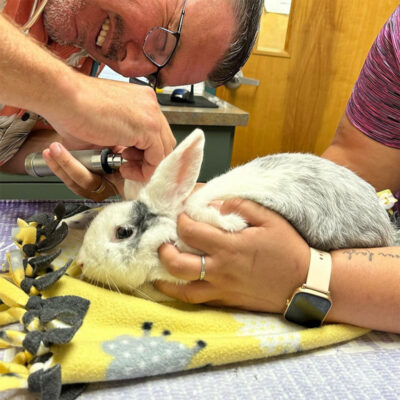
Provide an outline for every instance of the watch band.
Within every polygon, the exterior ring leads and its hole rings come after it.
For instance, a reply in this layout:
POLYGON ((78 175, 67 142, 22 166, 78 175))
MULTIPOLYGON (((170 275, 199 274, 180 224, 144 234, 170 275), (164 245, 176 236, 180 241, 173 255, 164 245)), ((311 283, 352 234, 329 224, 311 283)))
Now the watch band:
POLYGON ((307 288, 318 291, 318 292, 329 293, 329 288, 331 273, 332 265, 332 261, 330 253, 324 252, 310 247, 310 251, 311 255, 308 273, 306 282, 304 286, 307 288))

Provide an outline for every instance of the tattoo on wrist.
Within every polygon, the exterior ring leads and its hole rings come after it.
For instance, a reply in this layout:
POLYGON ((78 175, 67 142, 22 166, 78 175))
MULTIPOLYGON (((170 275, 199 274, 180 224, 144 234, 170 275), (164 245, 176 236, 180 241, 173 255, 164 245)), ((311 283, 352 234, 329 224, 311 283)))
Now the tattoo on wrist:
POLYGON ((349 249, 351 250, 347 250, 343 251, 343 254, 347 254, 348 260, 350 260, 355 256, 363 256, 368 258, 368 261, 372 262, 375 256, 380 257, 378 256, 382 257, 394 259, 400 259, 400 254, 387 253, 381 252, 376 252, 368 250, 357 250, 349 249))

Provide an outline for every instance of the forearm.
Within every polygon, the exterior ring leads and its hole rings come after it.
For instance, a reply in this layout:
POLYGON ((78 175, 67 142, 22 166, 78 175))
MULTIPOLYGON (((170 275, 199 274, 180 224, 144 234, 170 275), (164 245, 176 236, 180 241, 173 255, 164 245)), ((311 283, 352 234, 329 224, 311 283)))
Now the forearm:
POLYGON ((56 108, 65 101, 65 96, 71 92, 78 74, 63 62, 55 57, 39 44, 25 35, 15 26, 4 17, 0 15, 0 35, 1 39, 0 52, 0 103, 31 110, 39 114, 47 116, 55 113, 56 108))
POLYGON ((335 136, 331 144, 321 156, 339 164, 346 166, 368 182, 378 190, 391 189, 394 194, 400 189, 400 169, 395 167, 400 163, 400 150, 395 148, 389 147, 382 144, 371 139, 353 126, 344 112, 335 136))
POLYGON ((400 247, 388 247, 386 248, 338 250, 331 253, 333 265, 330 289, 333 301, 333 305, 328 315, 327 321, 347 323, 379 330, 400 333, 400 247))
POLYGON ((49 130, 44 130, 31 133, 28 138, 18 152, 6 163, 0 167, 0 171, 2 172, 18 174, 25 174, 24 161, 26 156, 31 153, 36 152, 40 152, 49 146, 51 142, 57 141, 62 142, 61 138, 55 131, 49 130))

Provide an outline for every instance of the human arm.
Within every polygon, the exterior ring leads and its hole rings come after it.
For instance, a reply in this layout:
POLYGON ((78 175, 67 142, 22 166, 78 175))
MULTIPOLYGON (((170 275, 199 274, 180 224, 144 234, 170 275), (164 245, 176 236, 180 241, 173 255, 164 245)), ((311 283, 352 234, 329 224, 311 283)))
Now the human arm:
MULTIPOLYGON (((279 215, 261 206, 246 200, 235 199, 224 202, 220 211, 224 213, 236 212, 243 216, 251 226, 238 233, 229 233, 203 223, 195 222, 185 215, 179 216, 178 233, 183 241, 206 254, 206 275, 204 281, 198 281, 200 270, 200 256, 182 253, 170 244, 163 245, 159 251, 160 257, 163 264, 171 274, 179 278, 194 281, 186 285, 176 285, 164 282, 156 282, 156 287, 169 296, 174 297, 186 302, 230 306, 251 310, 278 313, 284 313, 286 301, 296 289, 306 282, 310 258, 309 247, 291 225, 279 215)), ((326 321, 347 323, 385 331, 400 332, 400 294, 397 283, 400 279, 400 248, 349 250, 332 251, 333 266, 330 288, 333 304, 326 321)))
POLYGON ((136 171, 131 177, 132 169, 126 168, 121 170, 125 177, 146 180, 150 177, 158 163, 170 152, 176 143, 168 124, 159 107, 154 93, 150 88, 119 82, 88 77, 75 71, 34 41, 21 33, 17 27, 0 14, 0 33, 2 40, 0 47, 0 103, 30 110, 45 117, 58 133, 69 143, 78 141, 82 144, 89 143, 105 147, 117 145, 139 149, 142 153, 142 161, 139 175, 136 171))
POLYGON ((368 137, 351 123, 346 113, 344 113, 339 123, 336 133, 332 142, 322 155, 322 157, 327 158, 354 171, 360 176, 371 184, 377 191, 389 189, 395 194, 400 188, 400 170, 398 167, 400 164, 400 149, 387 146, 368 137))
MULTIPOLYGON (((53 130, 39 130, 31 133, 18 152, 6 163, 0 167, 0 171, 7 173, 25 174, 24 162, 27 155, 33 152, 44 152, 44 156, 45 160, 55 175, 59 177, 69 189, 78 195, 97 201, 101 201, 109 197, 119 194, 123 195, 123 179, 119 173, 109 174, 103 178, 100 176, 91 172, 77 160, 70 153, 65 147, 65 140, 53 130), (95 190, 100 187, 104 182, 105 188, 99 193, 95 190)), ((79 143, 70 146, 69 150, 77 150, 81 149, 79 143)), ((117 152, 123 150, 115 147, 112 149, 117 152)), ((85 145, 85 149, 97 147, 85 145)))

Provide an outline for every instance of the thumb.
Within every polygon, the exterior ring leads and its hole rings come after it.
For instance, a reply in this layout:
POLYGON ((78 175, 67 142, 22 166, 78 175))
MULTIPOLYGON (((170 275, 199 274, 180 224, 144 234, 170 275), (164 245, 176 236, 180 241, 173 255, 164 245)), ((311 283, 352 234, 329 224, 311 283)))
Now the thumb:
POLYGON ((264 225, 268 222, 271 223, 278 219, 283 218, 278 214, 271 210, 270 210, 259 204, 249 200, 238 198, 233 198, 224 201, 220 208, 221 214, 231 214, 233 213, 238 214, 245 219, 250 226, 259 226, 264 225))

